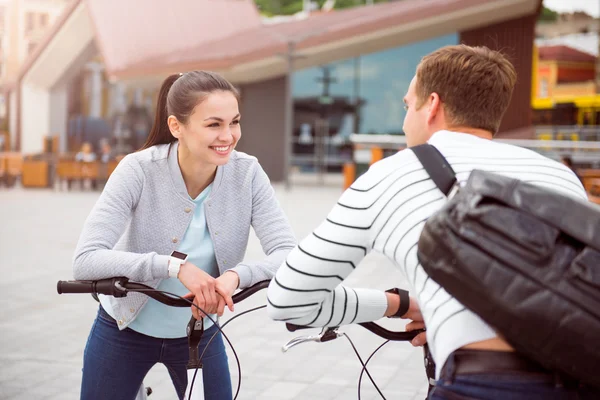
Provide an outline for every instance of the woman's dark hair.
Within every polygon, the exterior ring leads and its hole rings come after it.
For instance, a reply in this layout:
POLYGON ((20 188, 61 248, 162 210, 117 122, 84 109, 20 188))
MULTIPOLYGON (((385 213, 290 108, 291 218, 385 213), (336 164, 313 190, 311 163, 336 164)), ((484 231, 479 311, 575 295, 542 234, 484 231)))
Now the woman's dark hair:
POLYGON ((158 97, 154 123, 147 140, 140 150, 160 144, 167 144, 175 141, 168 127, 167 120, 170 115, 175 116, 179 122, 185 124, 196 106, 200 103, 210 94, 217 91, 229 91, 239 100, 239 92, 233 85, 217 73, 205 71, 192 71, 184 74, 174 74, 166 78, 162 84, 158 97))

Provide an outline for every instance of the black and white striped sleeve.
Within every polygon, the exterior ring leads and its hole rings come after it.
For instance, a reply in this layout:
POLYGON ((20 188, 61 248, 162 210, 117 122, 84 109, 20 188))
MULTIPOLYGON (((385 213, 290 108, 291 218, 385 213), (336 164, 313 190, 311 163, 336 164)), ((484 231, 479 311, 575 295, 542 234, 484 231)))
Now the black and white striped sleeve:
MULTIPOLYGON (((371 249, 371 228, 379 210, 376 203, 381 195, 380 188, 374 191, 357 189, 354 184, 342 196, 323 223, 291 252, 271 283, 268 292, 268 313, 272 319, 289 322, 300 325, 321 326, 335 326, 376 320, 384 316, 387 306, 387 298, 383 291, 371 289, 356 289, 343 286, 341 282, 352 272, 371 249)), ((360 180, 366 186, 381 179, 380 174, 370 171, 360 180)))

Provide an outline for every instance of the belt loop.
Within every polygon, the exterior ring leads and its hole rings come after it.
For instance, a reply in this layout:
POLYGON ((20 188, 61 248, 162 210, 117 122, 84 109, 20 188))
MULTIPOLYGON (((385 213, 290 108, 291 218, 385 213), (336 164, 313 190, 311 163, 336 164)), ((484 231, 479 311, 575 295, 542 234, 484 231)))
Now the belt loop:
POLYGON ((456 356, 455 351, 449 355, 443 368, 444 372, 442 378, 445 384, 449 385, 454 383, 456 367, 456 356))

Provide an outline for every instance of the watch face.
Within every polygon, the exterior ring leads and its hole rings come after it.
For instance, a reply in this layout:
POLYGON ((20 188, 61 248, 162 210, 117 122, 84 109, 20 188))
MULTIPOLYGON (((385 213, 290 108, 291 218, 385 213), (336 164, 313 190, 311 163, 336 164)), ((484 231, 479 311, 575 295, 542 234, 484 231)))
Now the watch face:
POLYGON ((183 253, 177 251, 173 251, 171 255, 173 257, 177 258, 181 260, 185 260, 187 257, 187 255, 183 253))

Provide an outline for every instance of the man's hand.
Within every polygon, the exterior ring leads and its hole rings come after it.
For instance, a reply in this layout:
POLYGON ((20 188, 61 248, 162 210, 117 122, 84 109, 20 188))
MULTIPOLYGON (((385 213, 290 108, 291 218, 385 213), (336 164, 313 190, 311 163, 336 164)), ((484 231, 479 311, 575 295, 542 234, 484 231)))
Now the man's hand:
MULTIPOLYGON (((416 300, 411 296, 408 311, 400 318, 412 320, 406 326, 406 331, 411 331, 425 328, 425 326, 419 306, 416 300)), ((385 316, 394 315, 400 307, 400 296, 392 293, 386 293, 388 301, 388 305, 385 316)), ((411 342, 414 347, 423 346, 427 341, 425 331, 415 337, 411 342)))
MULTIPOLYGON (((400 318, 406 319, 410 319, 416 321, 423 321, 419 306, 416 300, 412 297, 410 297, 410 303, 407 312, 400 318)), ((388 304, 384 317, 390 316, 396 314, 400 307, 400 296, 393 293, 386 293, 388 304)))
POLYGON ((423 322, 423 318, 418 303, 415 298, 411 297, 410 298, 410 303, 408 311, 401 318, 405 319, 409 319, 416 322, 423 322))
MULTIPOLYGON (((427 342, 426 333, 427 332, 423 332, 419 334, 410 342, 414 347, 422 346, 427 342)), ((425 328, 425 325, 423 321, 412 321, 406 325, 405 330, 407 331, 411 331, 425 328)))

